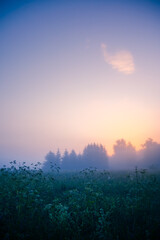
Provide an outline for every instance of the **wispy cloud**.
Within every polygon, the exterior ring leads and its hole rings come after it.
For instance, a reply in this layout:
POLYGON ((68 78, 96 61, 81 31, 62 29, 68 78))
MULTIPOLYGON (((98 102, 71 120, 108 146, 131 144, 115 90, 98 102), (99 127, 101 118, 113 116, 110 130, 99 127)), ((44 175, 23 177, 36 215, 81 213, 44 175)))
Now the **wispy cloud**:
POLYGON ((113 66, 111 67, 127 75, 130 74, 131 74, 135 71, 135 67, 133 58, 132 54, 128 51, 120 51, 118 52, 114 55, 110 55, 107 51, 107 46, 103 43, 102 42, 101 47, 103 54, 105 62, 113 66))

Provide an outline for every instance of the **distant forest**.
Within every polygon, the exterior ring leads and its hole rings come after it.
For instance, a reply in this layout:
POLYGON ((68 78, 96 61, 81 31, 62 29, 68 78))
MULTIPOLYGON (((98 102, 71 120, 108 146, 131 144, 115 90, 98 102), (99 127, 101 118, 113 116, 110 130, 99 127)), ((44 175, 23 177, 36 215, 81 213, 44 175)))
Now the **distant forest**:
POLYGON ((58 149, 56 153, 50 151, 45 157, 45 161, 43 165, 43 170, 47 172, 50 171, 55 171, 55 170, 59 171, 59 169, 67 171, 76 170, 81 170, 87 168, 94 168, 102 170, 105 169, 132 169, 136 167, 155 169, 156 168, 160 168, 160 144, 156 142, 150 138, 142 145, 142 149, 137 152, 135 148, 130 142, 128 143, 123 139, 117 140, 114 146, 113 145, 114 153, 112 156, 108 156, 107 151, 104 146, 93 143, 94 144, 88 144, 84 149, 82 154, 77 154, 73 149, 70 153, 66 149, 63 154, 58 149))

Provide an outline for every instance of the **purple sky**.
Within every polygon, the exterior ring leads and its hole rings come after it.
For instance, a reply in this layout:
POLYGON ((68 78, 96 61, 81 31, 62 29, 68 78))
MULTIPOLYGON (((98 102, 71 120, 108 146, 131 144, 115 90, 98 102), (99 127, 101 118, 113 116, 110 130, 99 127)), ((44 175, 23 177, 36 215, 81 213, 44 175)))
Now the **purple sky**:
POLYGON ((159 64, 160 54, 160 4, 156 1, 52 1, 22 1, 10 1, 0 2, 0 141, 0 160, 13 160, 34 162, 43 160, 46 153, 50 150, 61 150, 74 148, 77 152, 81 152, 84 146, 91 142, 102 143, 112 155, 112 146, 117 139, 123 138, 131 142, 138 148, 149 136, 160 143, 160 68, 159 64))

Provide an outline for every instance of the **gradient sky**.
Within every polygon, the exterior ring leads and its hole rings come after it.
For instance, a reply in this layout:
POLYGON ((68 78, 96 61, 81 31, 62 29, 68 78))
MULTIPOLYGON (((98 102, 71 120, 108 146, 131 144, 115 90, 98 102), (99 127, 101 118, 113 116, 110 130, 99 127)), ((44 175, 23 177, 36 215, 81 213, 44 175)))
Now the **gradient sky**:
POLYGON ((149 137, 160 143, 160 5, 158 1, 126 1, 104 0, 58 1, 44 0, 16 1, 0 1, 0 161, 14 160, 34 162, 43 160, 46 153, 50 150, 56 151, 57 147, 62 151, 66 148, 70 150, 75 149, 77 153, 82 151, 85 145, 92 142, 101 143, 105 146, 109 154, 112 154, 112 147, 117 139, 122 138, 132 142, 138 150, 141 144, 149 137))

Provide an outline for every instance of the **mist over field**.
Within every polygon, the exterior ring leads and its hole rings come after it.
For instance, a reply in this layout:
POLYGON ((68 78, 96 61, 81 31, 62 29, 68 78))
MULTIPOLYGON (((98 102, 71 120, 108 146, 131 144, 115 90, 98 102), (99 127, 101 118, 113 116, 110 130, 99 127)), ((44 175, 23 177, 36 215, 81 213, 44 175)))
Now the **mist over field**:
POLYGON ((160 1, 153 0, 24 0, 0 0, 0 240, 160 240, 160 63, 160 1))
POLYGON ((45 171, 51 171, 51 168, 55 166, 62 170, 73 171, 81 170, 87 168, 95 168, 101 170, 133 170, 137 167, 140 168, 151 169, 155 169, 160 168, 160 144, 159 144, 151 139, 147 139, 145 143, 142 145, 142 149, 136 151, 135 147, 130 143, 126 143, 125 139, 117 140, 114 146, 114 152, 112 156, 108 156, 107 151, 102 145, 95 144, 90 144, 85 147, 82 154, 77 154, 73 149, 70 153, 66 150, 62 154, 58 149, 56 153, 50 151, 45 157, 45 161, 42 169, 45 171))
MULTIPOLYGON (((160 144, 156 142, 149 138, 142 145, 140 150, 136 150, 136 149, 129 141, 128 143, 123 139, 117 140, 113 147, 114 150, 111 156, 108 155, 107 150, 103 145, 95 144, 88 144, 84 149, 82 153, 77 154, 75 150, 71 150, 70 152, 66 149, 62 153, 58 148, 56 152, 50 150, 44 157, 44 161, 36 161, 41 163, 41 166, 44 171, 51 171, 51 168, 57 166, 59 170, 70 171, 79 171, 86 168, 93 168, 101 170, 105 170, 107 169, 111 171, 114 170, 133 170, 137 167, 147 169, 156 169, 160 168, 160 144)), ((4 165, 9 166, 11 162, 17 159, 10 159, 4 160, 6 159, 1 158, 0 167, 3 167, 4 165)), ((20 162, 16 161, 20 166, 24 162, 29 166, 33 165, 36 163, 33 158, 33 162, 29 163, 27 161, 23 161, 23 156, 20 162)))

